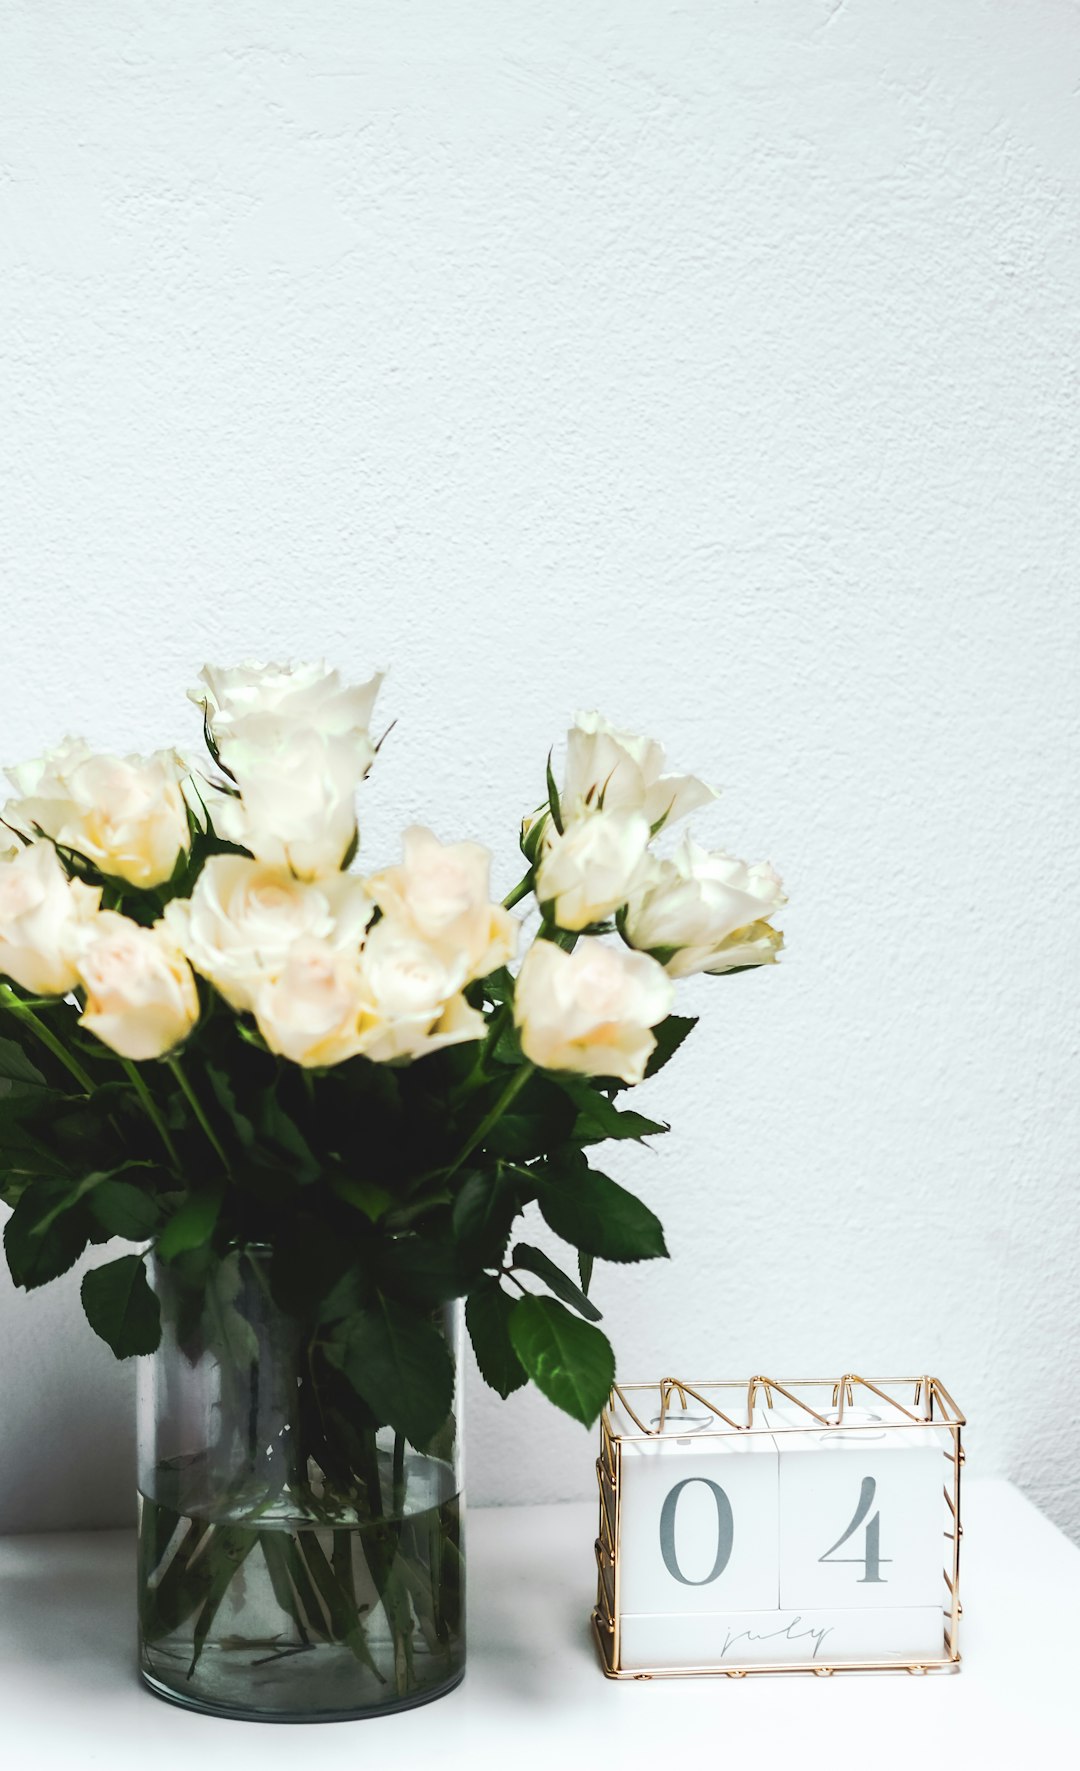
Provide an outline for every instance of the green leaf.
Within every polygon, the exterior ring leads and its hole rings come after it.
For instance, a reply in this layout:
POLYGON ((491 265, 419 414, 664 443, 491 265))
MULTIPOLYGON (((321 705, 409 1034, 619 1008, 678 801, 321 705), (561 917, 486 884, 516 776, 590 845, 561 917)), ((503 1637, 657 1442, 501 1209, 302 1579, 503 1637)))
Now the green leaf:
POLYGON ((160 1220, 161 1209, 154 1195, 129 1181, 106 1176, 93 1191, 89 1200, 89 1210, 96 1223, 110 1236, 118 1236, 131 1241, 142 1241, 152 1236, 160 1220))
POLYGON ((61 1215, 70 1211, 84 1199, 96 1229, 105 1231, 105 1238, 89 1230, 90 1240, 99 1241, 115 1234, 139 1241, 151 1233, 159 1218, 159 1207, 152 1191, 148 1190, 159 1171, 153 1163, 133 1159, 113 1170, 93 1171, 74 1181, 69 1176, 56 1190, 55 1200, 38 1222, 36 1232, 39 1236, 48 1231, 61 1215), (141 1173, 144 1178, 141 1185, 119 1178, 132 1172, 141 1173))
POLYGON ((452 1405, 454 1381, 453 1364, 445 1341, 430 1321, 396 1302, 380 1297, 373 1306, 344 1320, 325 1344, 326 1358, 341 1370, 361 1398, 368 1403, 378 1419, 405 1435, 414 1446, 422 1450, 442 1425, 452 1405))
POLYGON ((560 800, 559 795, 552 768, 552 752, 549 750, 546 768, 546 781, 549 807, 553 823, 558 834, 562 836, 564 827, 562 822, 560 800))
POLYGON ((459 1251, 453 1244, 437 1242, 415 1235, 402 1235, 386 1242, 382 1250, 380 1269, 380 1284, 394 1296, 416 1305, 431 1307, 462 1295, 468 1284, 459 1251))
POLYGON ((290 1208, 288 1233, 275 1242, 269 1275, 270 1287, 275 1301, 288 1315, 302 1318, 313 1311, 317 1312, 349 1269, 362 1263, 367 1244, 358 1236, 343 1236, 338 1223, 298 1214, 290 1208))
POLYGON ((509 1326, 511 1343, 531 1379, 549 1400, 586 1426, 592 1426, 608 1398, 615 1375, 615 1358, 609 1342, 600 1330, 576 1318, 554 1299, 530 1296, 520 1299, 514 1307, 509 1326))
POLYGON ((255 1139, 254 1127, 250 1118, 239 1109, 231 1080, 225 1071, 208 1062, 206 1066, 206 1074, 213 1093, 222 1111, 228 1119, 239 1144, 245 1149, 251 1148, 255 1139))
POLYGON ((134 1254, 128 1254, 85 1274, 80 1291, 84 1309, 91 1326, 120 1359, 153 1352, 160 1342, 160 1309, 158 1300, 148 1284, 142 1259, 134 1254))
POLYGON ((259 1115, 259 1132, 272 1141, 289 1159, 289 1167, 296 1180, 303 1183, 315 1180, 320 1175, 321 1165, 295 1121, 281 1103, 275 1091, 271 1089, 264 1096, 259 1115))
POLYGON ((484 997, 493 1004, 500 1005, 513 1001, 514 993, 514 979, 508 968, 504 966, 497 969, 485 977, 482 983, 484 997))
POLYGON ((55 1178, 35 1182, 22 1194, 4 1230, 4 1249, 13 1281, 18 1286, 31 1290, 51 1281, 70 1269, 83 1253, 89 1239, 88 1228, 83 1213, 72 1209, 74 1188, 71 1179, 55 1178))
POLYGON ((0 1081, 14 1082, 27 1084, 40 1088, 48 1088, 45 1077, 36 1067, 19 1044, 6 1038, 0 1038, 0 1081))
POLYGON ((202 1326, 206 1340, 224 1365, 243 1372, 256 1363, 259 1353, 258 1336, 252 1324, 237 1306, 244 1293, 246 1283, 242 1269, 243 1263, 251 1258, 246 1251, 235 1249, 210 1269, 205 1287, 202 1326))
POLYGON ((504 1399, 528 1381, 528 1376, 510 1341, 509 1323, 517 1302, 503 1291, 497 1279, 488 1277, 471 1293, 466 1304, 466 1322, 479 1370, 486 1383, 504 1399))
POLYGON ((646 1066, 645 1075, 646 1079, 654 1075, 666 1064, 696 1025, 698 1017, 686 1017, 672 1014, 652 1029, 657 1044, 646 1066))
POLYGON ((213 1235, 223 1203, 223 1193, 219 1191, 194 1193, 167 1223, 157 1243, 157 1253, 164 1261, 170 1261, 179 1254, 205 1245, 213 1235))
POLYGON ((666 1123, 653 1121, 633 1110, 620 1110, 607 1096, 586 1085, 574 1091, 579 1111, 572 1135, 576 1143, 585 1144, 611 1140, 634 1139, 640 1141, 649 1136, 665 1134, 670 1128, 666 1123))
POLYGON ((588 1295, 593 1273, 594 1257, 578 1249, 577 1260, 581 1289, 588 1295))
MULTIPOLYGON (((484 1138, 484 1149, 491 1153, 514 1161, 527 1160, 554 1148, 570 1135, 576 1115, 576 1108, 564 1088, 548 1077, 536 1073, 484 1138)), ((478 1091, 475 1101, 478 1116, 492 1106, 506 1085, 505 1072, 489 1091, 478 1091)))
POLYGON ((602 1314, 571 1279, 542 1251, 524 1242, 514 1246, 512 1257, 513 1267, 529 1272, 542 1280, 555 1295, 571 1306, 590 1321, 599 1321, 602 1314))
POLYGON ((240 1572, 241 1566, 259 1540, 259 1534, 234 1531, 216 1532, 205 1559, 212 1564, 211 1584, 193 1631, 192 1640, 192 1656, 187 1669, 187 1679, 193 1678, 216 1615, 230 1588, 240 1572))
POLYGON ((384 1189, 371 1181, 339 1174, 332 1174, 329 1181, 330 1186, 335 1195, 364 1214, 370 1222, 377 1222, 391 1210, 395 1202, 393 1196, 384 1189))
POLYGON ((501 1265, 513 1223, 523 1206, 519 1190, 500 1169, 474 1171, 467 1176, 453 1206, 451 1227, 464 1255, 476 1266, 484 1267, 501 1265))
POLYGON ((513 1066, 520 1065, 525 1061, 519 1033, 511 1021, 501 1028, 496 1038, 492 1054, 498 1063, 513 1066))
POLYGON ((318 1315, 320 1323, 333 1323, 360 1312, 370 1304, 373 1290, 371 1280, 363 1268, 354 1265, 338 1280, 319 1305, 318 1315))
POLYGON ((32 1125, 25 1122, 34 1115, 22 1113, 7 1098, 0 1098, 0 1199, 13 1206, 34 1178, 65 1178, 67 1166, 60 1154, 49 1147, 32 1125))
POLYGON ((573 1246, 594 1257, 617 1262, 630 1262, 661 1257, 667 1254, 662 1227, 656 1215, 636 1197, 602 1173, 590 1168, 583 1157, 567 1157, 562 1163, 546 1162, 533 1171, 539 1183, 537 1195, 541 1213, 551 1229, 573 1246))
POLYGON ((259 1352, 259 1342, 255 1328, 241 1311, 231 1304, 206 1312, 204 1319, 208 1336, 222 1362, 240 1372, 244 1372, 257 1363, 259 1352))
POLYGON ((94 1171, 76 1179, 68 1176, 55 1188, 52 1205, 42 1211, 35 1226, 34 1234, 40 1237, 49 1231, 55 1222, 64 1214, 70 1211, 88 1194, 97 1188, 107 1177, 107 1171, 94 1171))

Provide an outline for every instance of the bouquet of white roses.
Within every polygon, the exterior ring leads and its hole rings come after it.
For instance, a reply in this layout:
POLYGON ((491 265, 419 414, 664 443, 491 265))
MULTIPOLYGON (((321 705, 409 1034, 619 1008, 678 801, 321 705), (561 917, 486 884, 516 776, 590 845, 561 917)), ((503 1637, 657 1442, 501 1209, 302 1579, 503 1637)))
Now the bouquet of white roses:
MULTIPOLYGON (((546 799, 521 825, 525 875, 500 903, 492 901, 486 849, 409 828, 399 863, 370 875, 358 870, 357 791, 377 755, 370 728, 380 678, 352 688, 323 666, 206 668, 197 691, 210 760, 195 768, 167 749, 149 757, 98 755, 77 739, 11 772, 15 793, 2 812, 11 847, 0 851, 0 1197, 13 1208, 4 1243, 15 1284, 32 1289, 66 1272, 89 1246, 117 1237, 134 1247, 86 1273, 81 1291, 89 1322, 120 1357, 154 1351, 161 1333, 160 1288, 146 1276, 150 1257, 174 1291, 181 1341, 194 1358, 210 1342, 240 1365, 258 1360, 256 1337, 243 1333, 237 1266, 257 1250, 260 1280, 277 1308, 302 1324, 323 1435, 328 1420, 396 1434, 418 1448, 432 1443, 451 1407, 454 1369, 436 1311, 460 1297, 481 1374, 504 1397, 528 1380, 583 1423, 594 1420, 614 1380, 614 1359, 589 1294, 594 1260, 641 1261, 666 1253, 658 1218, 588 1159, 593 1145, 667 1130, 624 1104, 624 1094, 665 1063, 695 1023, 673 1012, 676 981, 698 971, 724 975, 774 961, 782 939, 770 920, 784 900, 776 872, 683 842, 665 859, 655 850, 713 792, 695 777, 666 773, 662 748, 583 714, 570 731, 561 788, 548 761, 546 799), (512 1231, 531 1203, 577 1255, 576 1277, 512 1231), (528 946, 513 908, 531 895, 537 909, 528 946), (226 1278, 231 1328, 208 1309, 226 1278)), ((291 1462, 289 1480, 330 1492, 330 1456, 311 1443, 291 1462)), ((353 1508, 365 1484, 362 1455, 348 1451, 334 1479, 353 1508)))

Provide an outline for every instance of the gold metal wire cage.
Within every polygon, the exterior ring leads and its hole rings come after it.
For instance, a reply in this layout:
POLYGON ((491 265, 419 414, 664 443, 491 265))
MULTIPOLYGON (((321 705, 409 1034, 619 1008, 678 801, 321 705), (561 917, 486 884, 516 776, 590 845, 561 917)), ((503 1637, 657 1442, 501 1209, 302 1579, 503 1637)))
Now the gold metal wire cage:
POLYGON ((865 1379, 851 1372, 838 1379, 790 1379, 783 1383, 761 1375, 745 1380, 722 1380, 692 1385, 670 1376, 655 1383, 615 1385, 601 1416, 601 1444, 596 1466, 600 1497, 600 1530, 594 1546, 598 1572, 597 1601, 591 1620, 604 1674, 613 1679, 644 1679, 701 1676, 740 1678, 756 1674, 806 1672, 820 1677, 839 1672, 904 1671, 914 1675, 959 1669, 960 1571, 961 1518, 960 1513, 961 1468, 965 1458, 960 1436, 966 1420, 940 1379, 932 1377, 865 1379), (759 1391, 771 1408, 775 1392, 820 1425, 837 1434, 860 1431, 861 1422, 844 1421, 845 1411, 856 1407, 855 1392, 865 1390, 888 1403, 902 1418, 889 1422, 890 1431, 948 1430, 952 1448, 944 1453, 949 1466, 943 1491, 946 1509, 942 1656, 908 1663, 895 1659, 839 1660, 832 1664, 801 1662, 668 1668, 623 1668, 620 1657, 620 1550, 622 1446, 655 1438, 662 1433, 675 1396, 684 1410, 689 1396, 717 1417, 717 1428, 695 1434, 695 1439, 754 1434, 777 1436, 806 1429, 754 1424, 754 1410, 759 1391), (649 1428, 628 1398, 643 1394, 658 1404, 645 1414, 659 1423, 649 1428), (725 1411, 702 1390, 732 1392, 732 1414, 725 1411), (616 1403, 639 1431, 619 1432, 612 1414, 616 1403), (822 1392, 824 1413, 796 1392, 822 1392))

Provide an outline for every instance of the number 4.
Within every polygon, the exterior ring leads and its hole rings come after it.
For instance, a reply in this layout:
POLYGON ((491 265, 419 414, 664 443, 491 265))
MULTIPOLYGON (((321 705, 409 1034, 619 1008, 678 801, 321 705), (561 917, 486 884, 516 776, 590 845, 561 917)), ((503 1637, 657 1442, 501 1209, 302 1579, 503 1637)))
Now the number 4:
POLYGON ((832 1548, 819 1557, 819 1562, 863 1563, 865 1572, 857 1584, 887 1583, 880 1572, 881 1562, 890 1562, 892 1558, 882 1558, 880 1554, 880 1514, 876 1512, 872 1519, 866 1520, 876 1494, 876 1480, 871 1477, 863 1477, 857 1508, 845 1531, 832 1548), (841 1558, 835 1554, 865 1521, 866 1525, 864 1554, 862 1558, 857 1557, 841 1558))

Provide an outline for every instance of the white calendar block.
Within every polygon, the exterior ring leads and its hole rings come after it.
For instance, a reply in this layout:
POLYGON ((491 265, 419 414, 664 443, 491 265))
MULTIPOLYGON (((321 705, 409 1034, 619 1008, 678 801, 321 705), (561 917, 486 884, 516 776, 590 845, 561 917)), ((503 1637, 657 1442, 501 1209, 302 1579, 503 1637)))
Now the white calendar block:
POLYGON ((769 1434, 700 1437, 716 1419, 698 1406, 687 1419, 681 1409, 666 1418, 664 1432, 644 1443, 630 1441, 622 1447, 620 1529, 622 1554, 621 1605, 626 1614, 700 1614, 727 1610, 755 1610, 777 1604, 779 1579, 777 1534, 778 1472, 775 1443, 769 1434))
POLYGON ((617 1387, 601 1420, 601 1530, 597 1541, 598 1597, 593 1623, 609 1676, 647 1677, 682 1671, 727 1674, 783 1668, 830 1672, 845 1668, 954 1668, 959 1662, 959 1480, 963 1418, 937 1379, 911 1379, 893 1390, 850 1375, 837 1384, 781 1385, 769 1379, 692 1387, 669 1378, 656 1385, 617 1387))
POLYGON ((912 1428, 897 1411, 881 1406, 847 1411, 845 1418, 859 1429, 805 1428, 807 1415, 794 1408, 765 1408, 764 1419, 775 1432, 779 1461, 779 1602, 782 1607, 890 1610, 941 1605, 947 1506, 943 1484, 952 1443, 947 1432, 929 1427, 912 1428))

